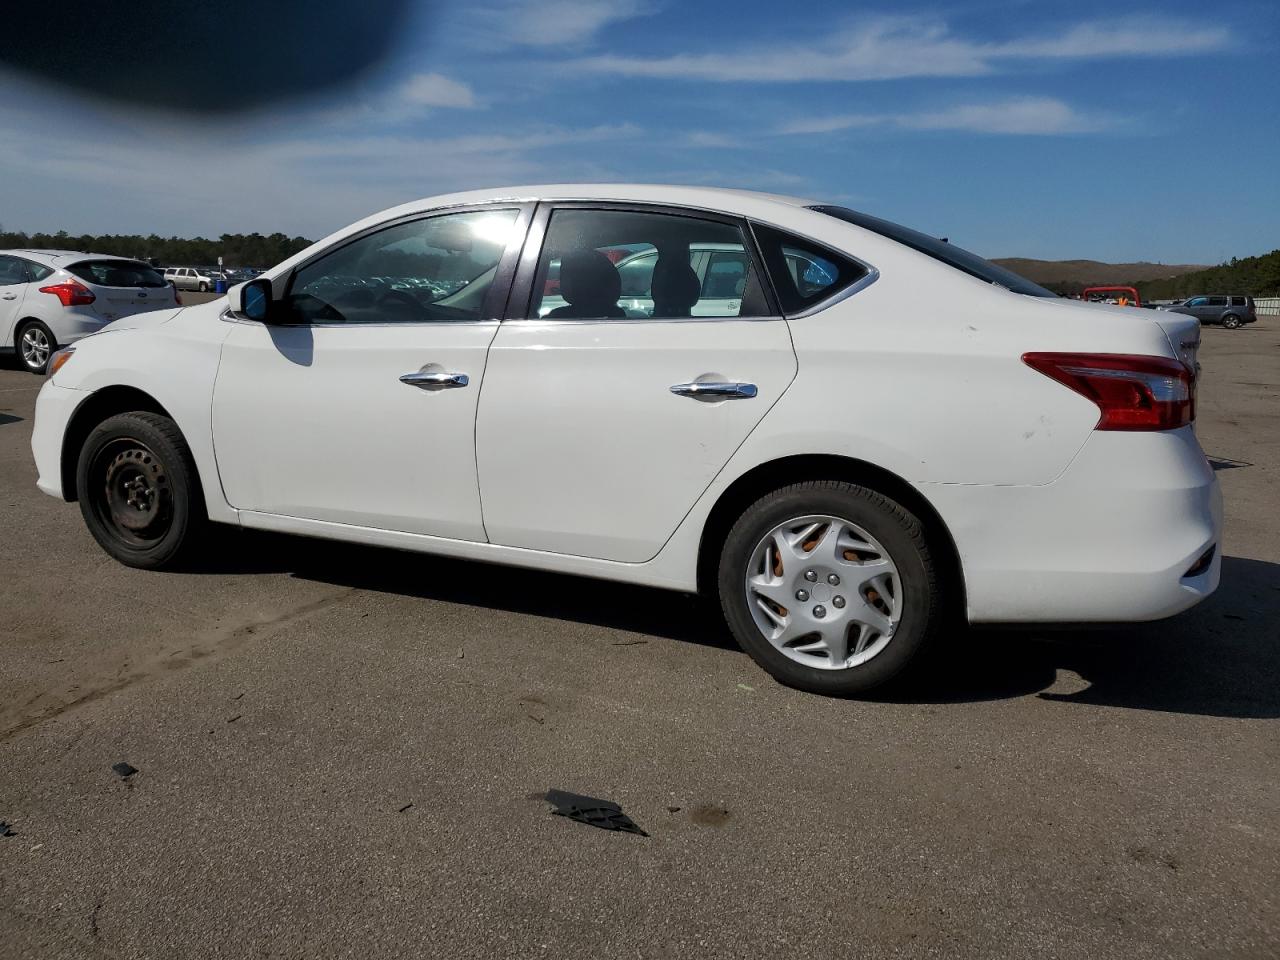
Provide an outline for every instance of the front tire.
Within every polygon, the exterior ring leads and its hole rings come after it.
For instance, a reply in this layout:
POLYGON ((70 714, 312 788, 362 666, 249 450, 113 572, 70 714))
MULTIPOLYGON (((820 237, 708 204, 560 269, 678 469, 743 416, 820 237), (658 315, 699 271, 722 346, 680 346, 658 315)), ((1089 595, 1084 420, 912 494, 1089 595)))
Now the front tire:
POLYGON ((55 338, 47 326, 39 321, 32 320, 20 325, 16 337, 16 344, 18 357, 24 368, 35 375, 43 374, 47 368, 50 357, 58 346, 55 338))
POLYGON ((718 581, 721 606, 731 631, 745 651, 779 682, 804 690, 831 695, 863 694, 887 683, 920 659, 938 630, 942 615, 936 565, 921 521, 902 505, 869 488, 841 481, 812 481, 790 485, 766 495, 749 507, 730 530, 721 553, 718 581))
POLYGON ((209 285, 204 282, 200 282, 198 286, 198 291, 202 293, 207 293, 209 289, 209 285))
POLYGON ((1227 314, 1229 315, 1224 316, 1221 322, 1224 328, 1233 330, 1238 329, 1241 325, 1241 320, 1238 316, 1227 314))
POLYGON ((82 514, 91 533, 107 553, 127 566, 148 569, 172 568, 188 560, 201 540, 207 521, 199 479, 190 451, 176 424, 169 418, 149 412, 132 412, 111 417, 93 429, 82 448, 77 465, 76 488, 82 514))

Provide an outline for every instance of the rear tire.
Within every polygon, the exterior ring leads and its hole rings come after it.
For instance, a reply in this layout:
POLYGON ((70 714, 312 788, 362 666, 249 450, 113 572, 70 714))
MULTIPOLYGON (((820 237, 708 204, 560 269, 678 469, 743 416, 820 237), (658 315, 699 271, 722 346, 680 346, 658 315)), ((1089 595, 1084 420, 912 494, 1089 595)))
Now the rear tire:
POLYGON ((1241 319, 1235 315, 1230 314, 1223 316, 1221 323, 1224 328, 1229 329, 1238 329, 1241 325, 1241 319))
POLYGON ((208 524, 199 477, 191 453, 176 424, 169 418, 149 412, 131 412, 110 417, 91 432, 80 451, 76 476, 76 489, 83 518, 92 535, 109 555, 128 566, 146 569, 172 568, 186 562, 198 547, 208 524))
POLYGON ((748 508, 729 531, 720 556, 718 587, 722 610, 731 631, 745 651, 777 681, 803 690, 830 695, 863 694, 888 683, 920 660, 939 630, 944 615, 935 562, 921 521, 900 504, 871 489, 850 483, 830 480, 796 483, 767 494, 748 508))
POLYGON ((32 373, 39 375, 46 371, 50 357, 59 348, 56 339, 44 323, 33 319, 20 324, 16 334, 15 343, 17 357, 23 368, 32 373))

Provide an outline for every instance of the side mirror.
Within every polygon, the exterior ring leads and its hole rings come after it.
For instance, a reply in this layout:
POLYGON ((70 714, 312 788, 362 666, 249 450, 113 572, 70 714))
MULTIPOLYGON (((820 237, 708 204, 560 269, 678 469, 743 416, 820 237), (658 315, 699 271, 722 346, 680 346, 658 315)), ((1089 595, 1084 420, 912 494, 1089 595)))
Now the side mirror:
POLYGON ((228 292, 228 305, 230 313, 247 319, 267 323, 269 314, 272 296, 271 282, 264 278, 258 278, 253 280, 233 286, 228 292))

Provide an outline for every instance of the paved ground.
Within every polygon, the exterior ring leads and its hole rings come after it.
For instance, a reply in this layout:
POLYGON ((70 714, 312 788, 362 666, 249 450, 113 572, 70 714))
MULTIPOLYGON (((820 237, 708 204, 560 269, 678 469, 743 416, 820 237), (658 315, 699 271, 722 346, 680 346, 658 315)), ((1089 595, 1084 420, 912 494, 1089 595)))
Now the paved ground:
POLYGON ((1280 319, 1238 332, 1206 330, 1200 435, 1220 466, 1229 510, 1223 587, 1213 600, 1173 622, 1115 633, 955 635, 951 664, 888 702, 822 700, 774 685, 682 596, 393 553, 240 535, 207 574, 159 575, 128 570, 105 559, 86 534, 76 509, 38 494, 28 447, 36 378, 0 371, 0 814, 15 833, 0 840, 0 957, 402 956, 427 957, 939 956, 1005 958, 1275 957, 1280 950, 1280 558, 1280 319), (617 799, 651 837, 600 832, 550 815, 538 796, 551 786, 617 799), (109 769, 123 759, 140 771, 125 781, 109 769))

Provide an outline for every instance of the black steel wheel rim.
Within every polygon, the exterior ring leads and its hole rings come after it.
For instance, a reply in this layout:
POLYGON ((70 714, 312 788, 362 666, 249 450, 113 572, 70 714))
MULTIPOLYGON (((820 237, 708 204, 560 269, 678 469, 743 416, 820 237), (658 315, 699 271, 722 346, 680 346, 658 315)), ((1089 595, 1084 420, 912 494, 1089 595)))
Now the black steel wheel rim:
POLYGON ((128 546, 145 547, 154 544, 169 532, 173 519, 173 497, 170 481, 164 463, 145 443, 135 438, 119 438, 106 442, 94 455, 89 478, 93 508, 112 535, 128 546))

